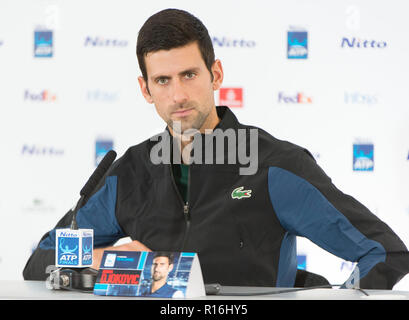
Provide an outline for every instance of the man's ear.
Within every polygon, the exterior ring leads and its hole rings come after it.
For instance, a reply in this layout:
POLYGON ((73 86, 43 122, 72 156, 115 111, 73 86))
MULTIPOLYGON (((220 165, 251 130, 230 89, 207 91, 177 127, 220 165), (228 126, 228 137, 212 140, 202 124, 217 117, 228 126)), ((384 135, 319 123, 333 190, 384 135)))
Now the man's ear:
POLYGON ((169 265, 168 272, 171 272, 173 270, 174 264, 173 263, 169 265))
POLYGON ((223 79, 224 75, 222 65, 220 60, 218 59, 216 59, 212 66, 213 82, 213 89, 214 91, 218 90, 221 86, 223 82, 223 79))
POLYGON ((146 101, 151 104, 153 103, 153 100, 148 89, 147 84, 145 80, 141 75, 140 77, 139 75, 138 80, 140 87, 142 93, 146 101))

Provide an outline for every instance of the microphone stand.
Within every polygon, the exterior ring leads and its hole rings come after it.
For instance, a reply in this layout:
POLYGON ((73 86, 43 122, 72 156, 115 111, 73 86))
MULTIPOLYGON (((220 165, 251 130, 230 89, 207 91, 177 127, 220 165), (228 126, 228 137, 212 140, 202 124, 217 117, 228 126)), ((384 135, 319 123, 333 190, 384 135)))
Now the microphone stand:
MULTIPOLYGON (((88 267, 86 268, 80 268, 76 269, 72 268, 58 268, 50 273, 50 275, 47 279, 47 286, 51 289, 58 289, 62 288, 68 290, 84 292, 93 292, 93 288, 97 278, 98 271, 92 268, 88 267)), ((71 230, 78 230, 76 218, 77 213, 82 206, 85 205, 85 199, 95 188, 107 171, 115 159, 116 157, 116 152, 112 150, 107 153, 80 192, 81 196, 73 211, 73 215, 70 227, 71 230)))

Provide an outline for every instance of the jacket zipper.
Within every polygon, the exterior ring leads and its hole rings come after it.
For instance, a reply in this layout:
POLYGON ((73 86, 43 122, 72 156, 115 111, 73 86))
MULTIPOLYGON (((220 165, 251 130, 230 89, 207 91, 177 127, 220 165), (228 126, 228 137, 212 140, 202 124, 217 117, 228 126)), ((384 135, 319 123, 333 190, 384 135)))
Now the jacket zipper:
POLYGON ((190 210, 189 206, 190 190, 190 166, 188 166, 188 177, 187 194, 187 198, 185 203, 176 184, 174 175, 173 170, 173 166, 171 163, 170 168, 172 177, 173 185, 175 189, 183 208, 183 215, 185 219, 185 224, 186 226, 184 235, 182 245, 180 252, 183 252, 187 242, 190 226, 190 210))

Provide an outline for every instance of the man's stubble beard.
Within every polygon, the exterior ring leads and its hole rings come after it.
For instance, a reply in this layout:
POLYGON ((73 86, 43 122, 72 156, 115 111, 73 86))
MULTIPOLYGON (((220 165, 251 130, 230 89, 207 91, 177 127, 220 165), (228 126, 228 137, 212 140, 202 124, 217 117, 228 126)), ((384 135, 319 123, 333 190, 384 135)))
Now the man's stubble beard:
POLYGON ((155 282, 160 280, 164 278, 163 277, 162 275, 154 275, 152 278, 154 282, 155 280, 155 282))
POLYGON ((198 114, 194 115, 194 118, 186 117, 186 119, 181 119, 175 120, 169 119, 167 123, 167 125, 171 128, 174 133, 178 135, 182 135, 188 131, 195 130, 199 131, 202 127, 206 120, 209 115, 210 114, 206 114, 199 110, 195 108, 193 112, 195 112, 198 114))

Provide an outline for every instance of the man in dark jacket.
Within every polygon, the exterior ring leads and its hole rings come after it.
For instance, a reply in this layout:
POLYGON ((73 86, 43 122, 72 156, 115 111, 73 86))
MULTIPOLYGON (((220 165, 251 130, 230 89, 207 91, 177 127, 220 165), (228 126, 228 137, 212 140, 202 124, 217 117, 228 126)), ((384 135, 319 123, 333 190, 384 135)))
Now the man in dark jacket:
MULTIPOLYGON (((128 149, 126 153, 114 163, 107 174, 77 214, 78 228, 94 229, 94 269, 98 268, 104 249, 129 250, 182 251, 198 253, 205 283, 216 282, 226 285, 293 287, 296 279, 296 236, 306 237, 324 249, 346 260, 356 262, 361 288, 391 289, 409 270, 409 264, 406 247, 392 230, 355 199, 338 190, 306 149, 275 138, 262 129, 241 124, 227 107, 215 107, 214 91, 219 89, 223 80, 223 70, 220 60, 215 59, 211 40, 205 27, 198 19, 185 11, 168 9, 154 15, 145 22, 138 35, 137 54, 142 76, 138 78, 142 93, 148 103, 154 104, 158 113, 168 126, 163 133, 128 149), (117 240, 127 236, 131 237, 132 242, 112 248, 117 240)), ((25 279, 46 279, 45 268, 55 262, 55 228, 70 227, 73 213, 69 211, 58 223, 54 229, 46 233, 27 263, 23 273, 25 279)))

